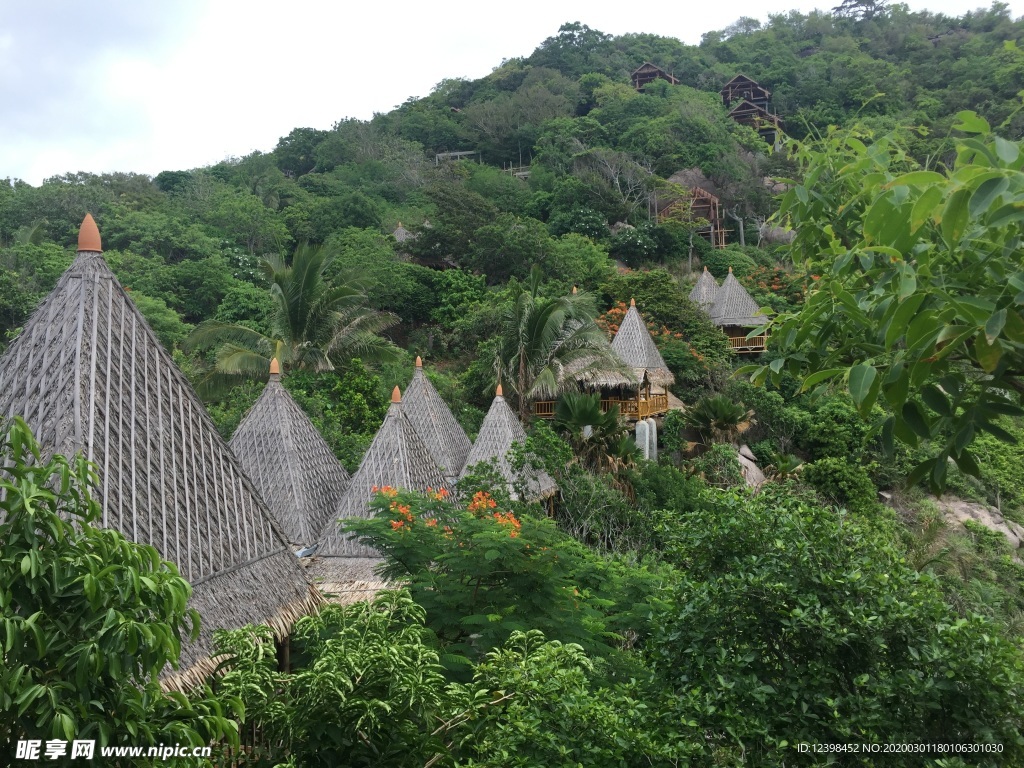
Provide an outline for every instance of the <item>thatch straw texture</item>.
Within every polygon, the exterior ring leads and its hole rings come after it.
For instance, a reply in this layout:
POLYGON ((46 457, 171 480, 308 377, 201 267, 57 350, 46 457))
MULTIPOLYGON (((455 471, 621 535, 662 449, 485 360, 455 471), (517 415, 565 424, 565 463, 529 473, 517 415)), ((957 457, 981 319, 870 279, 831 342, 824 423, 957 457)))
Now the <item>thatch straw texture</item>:
POLYGON ((689 294, 689 299, 700 306, 704 311, 709 313, 719 290, 717 282, 706 267, 705 267, 694 287, 689 294))
POLYGON ((757 304, 736 278, 731 270, 716 294, 714 303, 709 312, 712 322, 717 326, 727 326, 756 327, 765 322, 766 318, 760 314, 760 310, 757 304))
POLYGON ((99 252, 83 251, 28 321, 20 335, 0 359, 0 418, 22 415, 47 451, 70 455, 80 451, 98 467, 99 483, 95 493, 102 509, 101 525, 118 530, 133 541, 152 545, 196 587, 191 604, 202 613, 204 630, 197 642, 183 649, 183 669, 172 679, 195 682, 208 667, 212 629, 267 622, 282 636, 294 618, 312 609, 322 600, 304 577, 281 532, 219 434, 196 395, 107 266, 99 252))
MULTIPOLYGON (((368 519, 371 515, 369 503, 373 495, 373 488, 388 486, 395 488, 422 492, 429 488, 437 489, 446 486, 446 480, 425 443, 405 413, 401 402, 393 402, 380 429, 375 436, 339 505, 334 519, 359 518, 368 519)), ((380 557, 373 549, 340 532, 334 522, 329 522, 321 538, 317 555, 326 558, 375 558, 380 557)), ((328 576, 328 581, 345 581, 332 576, 328 576)))
POLYGON ((314 543, 333 514, 351 479, 316 428, 282 385, 279 374, 272 374, 266 388, 239 425, 229 444, 242 466, 293 545, 306 545, 314 543))
POLYGON ((654 343, 646 326, 635 305, 632 303, 621 323, 611 346, 613 350, 627 366, 633 369, 637 378, 642 381, 645 376, 653 385, 664 386, 674 383, 674 376, 668 368, 654 343))
POLYGON ((412 380, 402 398, 402 410, 416 429, 431 453, 437 465, 450 480, 457 478, 470 452, 471 443, 451 411, 426 376, 421 365, 417 365, 412 380))
POLYGON ((525 484, 527 501, 535 501, 551 495, 558 489, 554 481, 545 471, 524 468, 523 474, 516 472, 509 460, 508 453, 514 444, 523 444, 527 437, 522 425, 501 394, 495 397, 489 410, 485 417, 462 474, 466 475, 477 463, 493 461, 498 471, 505 480, 511 495, 515 499, 519 498, 518 487, 525 484))
POLYGON ((335 603, 345 605, 364 600, 372 599, 378 591, 393 587, 377 574, 375 569, 382 561, 378 558, 352 557, 315 557, 310 560, 307 573, 313 583, 318 586, 328 601, 335 603))

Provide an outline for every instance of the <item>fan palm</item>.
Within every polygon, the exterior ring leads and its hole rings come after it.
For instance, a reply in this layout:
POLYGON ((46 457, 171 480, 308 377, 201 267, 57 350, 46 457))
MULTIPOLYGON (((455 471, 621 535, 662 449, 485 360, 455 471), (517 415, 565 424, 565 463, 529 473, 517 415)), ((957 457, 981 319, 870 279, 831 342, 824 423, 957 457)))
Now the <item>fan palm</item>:
POLYGON ((354 357, 370 360, 393 359, 398 350, 392 343, 378 334, 398 322, 394 315, 373 310, 366 305, 366 296, 357 281, 330 283, 324 278, 334 254, 323 247, 300 245, 289 264, 277 255, 264 256, 263 269, 270 282, 270 298, 273 304, 270 336, 244 326, 210 320, 197 327, 184 344, 186 351, 215 348, 214 365, 197 387, 199 392, 205 398, 218 398, 233 385, 245 380, 266 378, 271 358, 277 358, 284 369, 319 371, 333 370, 336 364, 354 357))
POLYGON ((565 435, 581 463, 593 469, 613 472, 635 463, 637 449, 629 437, 628 428, 619 420, 619 410, 617 405, 606 412, 601 411, 599 394, 587 394, 575 392, 565 392, 559 399, 555 407, 554 420, 555 429, 565 435))
POLYGON ((540 272, 534 267, 528 290, 522 286, 516 287, 502 319, 494 365, 498 378, 512 390, 518 402, 519 415, 524 420, 528 416, 530 400, 537 397, 550 398, 574 387, 576 377, 590 373, 610 371, 623 372, 627 369, 612 351, 604 332, 594 321, 596 310, 593 298, 584 292, 555 298, 539 296, 540 272))
POLYGON ((684 422, 686 426, 696 431, 700 437, 702 444, 706 446, 718 442, 735 443, 738 437, 749 429, 755 422, 753 418, 754 412, 722 395, 702 398, 690 409, 685 413, 684 422))

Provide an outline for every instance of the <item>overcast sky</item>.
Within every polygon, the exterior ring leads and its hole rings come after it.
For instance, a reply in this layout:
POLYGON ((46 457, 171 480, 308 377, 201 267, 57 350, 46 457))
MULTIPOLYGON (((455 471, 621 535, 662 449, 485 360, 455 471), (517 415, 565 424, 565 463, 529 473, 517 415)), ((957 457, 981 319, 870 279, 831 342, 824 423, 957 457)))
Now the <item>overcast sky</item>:
MULTIPOLYGON (((414 97, 426 96, 443 78, 484 76, 504 59, 527 55, 566 21, 579 21, 605 33, 650 32, 697 44, 704 32, 723 28, 743 15, 766 20, 769 14, 831 7, 837 0, 725 0, 709 4, 686 2, 640 5, 629 0, 473 2, 467 0, 364 2, 329 0, 172 0, 165 2, 129 0, 0 0, 0 178, 21 178, 35 185, 53 175, 78 171, 132 171, 154 175, 162 170, 192 169, 257 150, 268 151, 295 127, 327 128, 344 117, 368 118, 414 97)), ((910 0, 909 7, 956 15, 985 4, 968 0, 910 0)), ((1009 0, 1013 16, 1024 15, 1024 0, 1009 0)))

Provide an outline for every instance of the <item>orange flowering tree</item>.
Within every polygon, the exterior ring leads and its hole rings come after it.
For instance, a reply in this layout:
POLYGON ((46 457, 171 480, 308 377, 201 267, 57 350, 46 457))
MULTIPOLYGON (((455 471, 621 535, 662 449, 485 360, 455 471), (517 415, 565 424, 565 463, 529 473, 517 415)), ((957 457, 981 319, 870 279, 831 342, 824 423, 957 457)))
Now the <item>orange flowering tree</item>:
POLYGON ((610 603, 599 585, 603 579, 590 579, 586 574, 595 571, 594 554, 556 530, 552 522, 508 509, 485 491, 476 492, 467 503, 453 504, 445 488, 418 494, 386 487, 379 489, 371 504, 376 516, 371 520, 348 520, 345 527, 381 553, 385 562, 384 576, 407 586, 416 602, 426 609, 426 622, 442 642, 447 653, 475 659, 504 642, 515 630, 540 629, 551 639, 578 643, 590 652, 609 652, 612 627, 606 622, 610 603))

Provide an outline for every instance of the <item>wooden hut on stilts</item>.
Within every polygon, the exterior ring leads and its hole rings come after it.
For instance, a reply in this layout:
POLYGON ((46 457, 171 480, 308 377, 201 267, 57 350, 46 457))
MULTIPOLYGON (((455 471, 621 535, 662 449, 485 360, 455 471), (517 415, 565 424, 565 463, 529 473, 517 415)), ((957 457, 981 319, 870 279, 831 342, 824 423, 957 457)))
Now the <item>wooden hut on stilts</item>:
POLYGON ((164 669, 163 680, 167 688, 185 689, 196 685, 214 670, 212 634, 215 629, 267 623, 279 640, 285 640, 295 619, 316 609, 323 600, 305 578, 282 531, 216 429, 196 394, 103 260, 99 230, 88 214, 80 227, 78 256, 0 359, 0 419, 22 416, 47 452, 71 455, 81 451, 97 468, 99 480, 95 495, 102 509, 100 525, 121 531, 129 540, 154 546, 165 559, 172 561, 194 589, 189 605, 202 615, 201 633, 194 642, 183 641, 179 671, 164 669))

